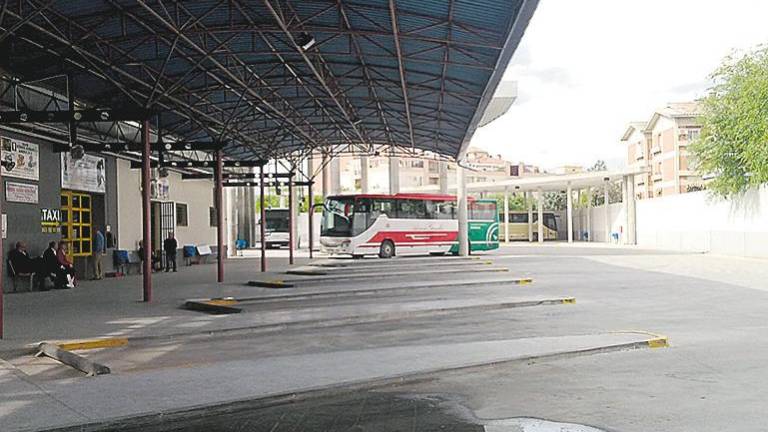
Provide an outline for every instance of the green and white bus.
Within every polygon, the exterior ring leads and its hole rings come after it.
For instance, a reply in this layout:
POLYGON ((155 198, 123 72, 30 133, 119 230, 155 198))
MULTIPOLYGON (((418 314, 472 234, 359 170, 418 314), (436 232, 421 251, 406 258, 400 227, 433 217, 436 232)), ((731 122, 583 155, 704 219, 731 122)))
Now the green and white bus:
MULTIPOLYGON (((406 194, 384 195, 361 194, 333 196, 326 198, 322 219, 320 243, 323 251, 332 254, 343 254, 355 256, 376 255, 386 259, 395 255, 458 253, 458 226, 455 196, 446 195, 422 194, 406 194)), ((468 199, 468 229, 471 251, 493 250, 499 248, 499 224, 496 200, 468 199)))

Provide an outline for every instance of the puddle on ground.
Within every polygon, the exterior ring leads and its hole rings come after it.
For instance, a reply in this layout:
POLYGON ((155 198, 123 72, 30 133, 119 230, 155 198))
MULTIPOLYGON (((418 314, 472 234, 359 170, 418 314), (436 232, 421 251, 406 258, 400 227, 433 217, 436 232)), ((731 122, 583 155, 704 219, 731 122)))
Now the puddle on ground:
POLYGON ((563 423, 533 418, 511 418, 513 419, 496 420, 490 421, 485 424, 485 432, 607 432, 593 427, 569 423, 563 423))
POLYGON ((247 403, 241 404, 198 409, 181 413, 150 416, 138 419, 129 419, 89 429, 102 431, 143 432, 338 432, 398 432, 405 431, 428 432, 606 432, 595 428, 573 424, 554 422, 531 418, 514 418, 490 421, 477 419, 457 395, 437 394, 400 394, 384 392, 363 391, 351 394, 327 397, 290 403, 280 403, 274 406, 254 406, 249 408, 247 403))

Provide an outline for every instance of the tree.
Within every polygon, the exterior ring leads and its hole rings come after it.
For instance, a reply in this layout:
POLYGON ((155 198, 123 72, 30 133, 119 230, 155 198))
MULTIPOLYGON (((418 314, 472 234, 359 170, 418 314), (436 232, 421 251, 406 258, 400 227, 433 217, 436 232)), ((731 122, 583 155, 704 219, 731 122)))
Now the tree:
POLYGON ((708 188, 721 196, 729 196, 743 192, 747 188, 768 182, 768 48, 761 48, 740 56, 728 56, 712 75, 713 85, 708 96, 702 100, 702 129, 699 138, 689 147, 693 154, 696 167, 700 173, 715 175, 708 188))
POLYGON ((607 171, 607 165, 605 161, 603 160, 597 160, 593 165, 592 167, 588 168, 588 171, 591 172, 607 171))

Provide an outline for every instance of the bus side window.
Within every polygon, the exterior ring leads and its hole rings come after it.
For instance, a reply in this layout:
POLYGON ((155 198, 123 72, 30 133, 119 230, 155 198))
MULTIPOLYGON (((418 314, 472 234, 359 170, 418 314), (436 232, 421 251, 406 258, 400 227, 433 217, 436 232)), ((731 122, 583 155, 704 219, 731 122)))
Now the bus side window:
POLYGON ((425 200, 424 203, 425 203, 426 213, 426 219, 438 219, 438 213, 439 211, 438 202, 429 200, 425 200))
POLYGON ((411 219, 426 219, 426 211, 425 202, 422 200, 400 199, 402 200, 397 200, 398 208, 398 218, 411 219))
POLYGON ((512 223, 528 223, 528 217, 527 213, 511 213, 509 218, 509 222, 512 223))
POLYGON ((375 220, 379 215, 384 214, 391 218, 395 218, 395 212, 392 200, 378 199, 374 199, 372 203, 370 212, 372 220, 375 220))

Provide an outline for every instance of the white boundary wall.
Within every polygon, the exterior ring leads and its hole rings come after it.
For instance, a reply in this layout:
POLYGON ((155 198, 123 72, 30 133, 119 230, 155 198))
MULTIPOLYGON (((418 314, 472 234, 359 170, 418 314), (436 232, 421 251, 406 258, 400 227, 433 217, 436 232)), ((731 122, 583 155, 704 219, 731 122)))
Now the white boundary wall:
POLYGON ((768 257, 768 188, 764 187, 747 192, 741 197, 730 200, 720 199, 705 191, 637 201, 637 240, 640 247, 702 252, 750 257, 768 257))
MULTIPOLYGON (((619 243, 625 243, 626 219, 625 212, 622 203, 609 204, 609 214, 610 232, 608 236, 609 238, 611 233, 619 233, 619 243)), ((591 230, 590 234, 592 242, 606 242, 605 217, 605 210, 603 205, 596 207, 592 207, 590 217, 591 230)), ((579 208, 573 210, 573 218, 574 240, 579 241, 583 240, 582 234, 588 230, 587 223, 587 208, 579 208)), ((565 218, 562 223, 566 223, 565 218)), ((616 243, 612 239, 611 243, 616 243)))

